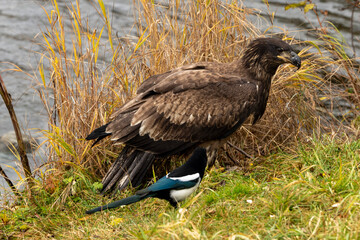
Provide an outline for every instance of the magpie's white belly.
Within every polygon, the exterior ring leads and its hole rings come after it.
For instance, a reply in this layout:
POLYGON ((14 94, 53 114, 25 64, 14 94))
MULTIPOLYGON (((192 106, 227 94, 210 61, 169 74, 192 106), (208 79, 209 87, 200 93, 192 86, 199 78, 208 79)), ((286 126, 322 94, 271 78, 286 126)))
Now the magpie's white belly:
POLYGON ((186 189, 178 190, 171 190, 170 193, 170 197, 176 201, 176 202, 180 202, 184 200, 194 192, 198 187, 200 183, 200 179, 199 181, 194 187, 186 189))

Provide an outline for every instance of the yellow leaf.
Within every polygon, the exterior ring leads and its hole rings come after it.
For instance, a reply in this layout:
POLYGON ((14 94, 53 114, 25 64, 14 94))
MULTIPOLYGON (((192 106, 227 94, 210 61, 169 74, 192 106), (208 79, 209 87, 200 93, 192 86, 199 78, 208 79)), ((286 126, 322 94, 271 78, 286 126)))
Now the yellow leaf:
POLYGON ((10 219, 8 217, 5 213, 0 213, 0 220, 1 220, 4 225, 5 223, 5 225, 9 223, 10 219))
POLYGON ((20 226, 19 229, 20 231, 25 232, 30 228, 28 225, 24 224, 20 226))
POLYGON ((45 89, 46 89, 46 84, 44 70, 42 61, 42 57, 41 60, 39 64, 39 71, 42 82, 45 89))
POLYGON ((293 8, 303 7, 306 6, 306 1, 301 1, 301 2, 290 4, 289 4, 285 6, 285 10, 287 10, 293 8))
POLYGON ((102 11, 103 15, 106 16, 106 11, 104 3, 102 0, 98 0, 98 2, 102 11))
POLYGON ((22 179, 22 176, 19 171, 16 171, 18 170, 13 167, 9 165, 5 164, 4 163, 5 166, 12 169, 17 175, 20 180, 22 179))
POLYGON ((86 221, 89 217, 90 219, 90 215, 83 217, 77 220, 82 221, 86 221))
MULTIPOLYGON (((99 48, 99 44, 104 28, 105 27, 103 27, 97 39, 94 47, 95 53, 95 57, 94 62, 96 63, 97 61, 99 48)), ((94 36, 95 38, 97 37, 95 36, 94 36)))
POLYGON ((310 10, 314 8, 315 4, 307 4, 304 8, 304 12, 306 13, 310 10))
POLYGON ((135 47, 134 52, 138 51, 137 50, 145 41, 150 35, 146 36, 144 36, 148 28, 145 29, 145 30, 138 40, 138 41, 135 47))
POLYGON ((115 226, 123 222, 124 221, 123 218, 116 218, 112 220, 111 220, 110 224, 111 226, 115 226))

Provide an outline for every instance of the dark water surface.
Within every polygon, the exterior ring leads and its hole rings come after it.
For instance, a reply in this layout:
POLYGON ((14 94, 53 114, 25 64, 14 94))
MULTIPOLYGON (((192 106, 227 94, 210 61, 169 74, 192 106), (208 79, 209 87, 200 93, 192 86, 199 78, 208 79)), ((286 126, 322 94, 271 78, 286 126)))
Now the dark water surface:
MULTIPOLYGON (((14 69, 14 65, 31 74, 38 71, 37 66, 40 56, 36 53, 42 50, 37 43, 41 40, 40 32, 49 26, 44 9, 48 12, 52 9, 51 1, 29 0, 0 0, 0 72, 7 88, 13 99, 16 113, 19 121, 23 129, 31 129, 30 133, 36 136, 40 136, 39 129, 47 129, 47 116, 42 104, 36 92, 36 83, 24 73, 9 71, 7 69, 14 69)), ((132 7, 132 0, 103 0, 106 7, 110 12, 112 19, 114 31, 120 34, 130 33, 134 22, 132 7)), ((83 19, 89 18, 89 25, 94 29, 101 29, 104 23, 97 12, 96 8, 99 9, 97 1, 81 0, 80 3, 81 14, 83 19)), ((19 169, 19 164, 11 153, 4 151, 0 153, 0 163, 3 168, 11 179, 18 179, 17 173, 11 168, 19 169)), ((13 130, 10 118, 6 108, 0 99, 0 137, 6 133, 13 130)), ((64 1, 58 0, 59 9, 64 15, 68 13, 67 7, 76 1, 64 1)), ((5 192, 2 191, 3 187, 7 188, 6 184, 0 176, 0 194, 5 192)), ((65 25, 69 27, 71 26, 69 22, 65 20, 65 25)), ((107 38, 106 34, 103 34, 103 38, 107 38)))
MULTIPOLYGON (((49 11, 52 7, 50 1, 30 0, 0 0, 0 71, 7 88, 15 102, 15 109, 21 125, 25 129, 47 129, 47 121, 45 112, 40 101, 35 92, 36 86, 29 77, 22 73, 6 70, 14 68, 12 64, 16 65, 26 72, 31 73, 36 72, 39 55, 35 53, 41 50, 36 39, 41 30, 48 26, 47 17, 43 9, 49 11)), ((274 0, 269 2, 271 11, 275 12, 275 25, 289 30, 290 34, 305 40, 312 39, 313 35, 305 29, 311 29, 311 24, 318 26, 316 15, 310 12, 305 15, 299 9, 283 10, 286 4, 299 2, 299 0, 290 0, 284 1, 274 0)), ((325 20, 331 21, 341 32, 351 47, 351 23, 352 9, 347 7, 345 0, 318 1, 314 0, 320 10, 327 10, 328 14, 325 20)), ((110 12, 111 20, 114 30, 119 35, 133 33, 132 28, 134 21, 132 8, 133 0, 104 0, 106 7, 110 12)), ((101 29, 103 21, 99 16, 94 6, 98 7, 97 1, 81 0, 80 5, 83 19, 88 18, 91 27, 101 29)), ((13 129, 6 108, 0 99, 0 136, 13 129)), ((14 158, 11 154, 0 152, 0 163, 12 179, 17 179, 15 172, 6 165, 17 168, 14 158)), ((260 0, 243 0, 245 6, 260 9, 265 23, 268 18, 268 11, 266 5, 260 0)), ((354 13, 353 34, 355 38, 354 47, 360 49, 359 35, 360 31, 360 16, 358 8, 354 13)), ((73 1, 67 0, 57 0, 62 13, 67 13, 66 7, 73 1)), ((35 130, 31 130, 32 134, 37 134, 35 130)), ((272 25, 268 20, 268 26, 272 25)), ((265 24, 262 20, 260 24, 265 24)), ((3 183, 3 187, 8 187, 3 183)))

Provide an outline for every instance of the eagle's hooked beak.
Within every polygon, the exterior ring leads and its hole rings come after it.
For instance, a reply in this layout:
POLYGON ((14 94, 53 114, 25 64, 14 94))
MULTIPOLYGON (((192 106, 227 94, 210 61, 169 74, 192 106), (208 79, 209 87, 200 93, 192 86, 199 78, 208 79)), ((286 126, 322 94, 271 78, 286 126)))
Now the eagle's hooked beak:
POLYGON ((284 51, 277 57, 284 61, 284 63, 290 63, 295 66, 299 69, 301 66, 301 60, 299 56, 293 51, 284 51))

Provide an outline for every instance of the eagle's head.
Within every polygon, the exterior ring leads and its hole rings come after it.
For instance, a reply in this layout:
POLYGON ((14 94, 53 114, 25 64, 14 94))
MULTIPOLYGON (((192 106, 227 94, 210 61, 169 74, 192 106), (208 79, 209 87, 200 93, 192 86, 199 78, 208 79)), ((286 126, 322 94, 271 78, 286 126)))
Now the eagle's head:
POLYGON ((300 57, 296 54, 290 45, 283 41, 279 39, 275 38, 259 38, 254 40, 246 47, 242 60, 245 68, 253 74, 258 80, 263 79, 270 80, 275 73, 277 69, 280 65, 285 63, 289 63, 295 66, 299 69, 301 66, 301 61, 300 57))

